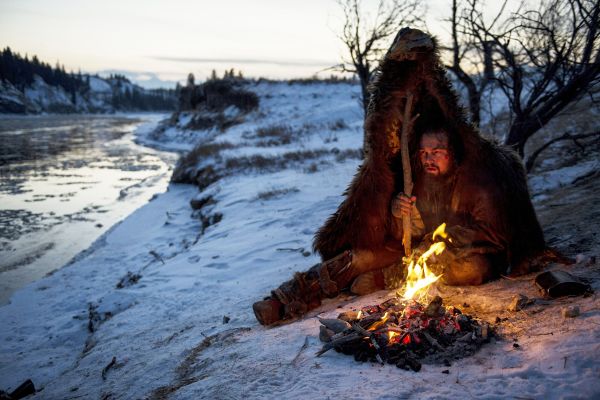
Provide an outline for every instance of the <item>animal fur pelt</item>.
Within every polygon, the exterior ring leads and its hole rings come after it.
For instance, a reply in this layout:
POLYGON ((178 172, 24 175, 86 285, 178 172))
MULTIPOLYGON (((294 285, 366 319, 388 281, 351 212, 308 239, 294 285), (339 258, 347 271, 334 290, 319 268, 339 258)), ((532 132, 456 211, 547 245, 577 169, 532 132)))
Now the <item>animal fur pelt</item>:
MULTIPOLYGON (((419 115, 414 130, 423 132, 429 126, 443 126, 454 143, 455 156, 459 162, 463 181, 493 183, 502 198, 498 199, 499 215, 508 235, 508 257, 514 274, 528 272, 529 260, 541 253, 545 247, 544 238, 529 196, 524 168, 520 159, 513 151, 481 136, 475 127, 469 124, 441 64, 435 39, 419 30, 404 28, 398 34, 380 65, 370 88, 370 101, 364 127, 367 140, 365 159, 346 192, 346 197, 337 210, 316 233, 313 247, 326 260, 347 249, 372 249, 382 247, 389 238, 391 221, 390 204, 393 196, 403 189, 399 139, 402 125, 401 121, 407 90, 414 94, 414 113, 419 115)), ((418 150, 414 133, 408 145, 413 156, 418 150)), ((413 158, 413 166, 417 167, 413 158)))

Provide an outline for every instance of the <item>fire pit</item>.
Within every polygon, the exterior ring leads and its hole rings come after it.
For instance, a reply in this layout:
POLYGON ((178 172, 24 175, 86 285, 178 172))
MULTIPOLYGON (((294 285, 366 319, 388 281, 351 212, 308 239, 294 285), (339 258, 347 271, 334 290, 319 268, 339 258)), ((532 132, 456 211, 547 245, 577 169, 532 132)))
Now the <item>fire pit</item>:
MULTIPOLYGON (((367 361, 394 364, 399 368, 410 369, 416 372, 421 369, 421 361, 433 363, 442 363, 450 367, 450 361, 473 354, 483 343, 487 342, 492 334, 489 324, 463 313, 457 307, 444 305, 441 296, 434 296, 432 300, 427 301, 429 288, 442 276, 433 274, 427 267, 427 259, 435 254, 440 254, 445 248, 445 243, 440 241, 435 243, 419 257, 414 256, 405 260, 407 275, 403 294, 396 293, 396 296, 378 305, 364 307, 360 310, 341 313, 337 319, 321 319, 320 338, 325 344, 317 354, 319 356, 332 349, 354 357, 356 361, 367 361)), ((443 223, 433 235, 433 239, 446 238, 443 223)))
POLYGON ((416 371, 421 370, 421 361, 432 363, 440 363, 450 366, 451 361, 473 354, 483 343, 487 342, 492 334, 489 325, 463 313, 456 307, 443 305, 441 297, 437 296, 427 306, 415 300, 404 301, 398 298, 392 298, 378 305, 364 307, 360 310, 341 313, 337 319, 320 319, 322 324, 319 338, 326 343, 317 354, 319 356, 331 349, 349 355, 353 355, 356 361, 367 361, 394 364, 399 368, 416 371))

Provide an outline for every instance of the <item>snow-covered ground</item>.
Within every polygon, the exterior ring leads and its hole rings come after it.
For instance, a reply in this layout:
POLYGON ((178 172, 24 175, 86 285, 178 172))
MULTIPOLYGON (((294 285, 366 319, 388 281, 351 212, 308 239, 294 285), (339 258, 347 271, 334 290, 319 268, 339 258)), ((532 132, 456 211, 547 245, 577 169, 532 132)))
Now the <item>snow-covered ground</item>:
MULTIPOLYGON (((219 156, 223 166, 243 165, 238 160, 258 154, 286 160, 277 171, 260 165, 245 165, 200 192, 192 185, 171 184, 169 189, 110 230, 71 264, 14 294, 10 304, 0 309, 0 389, 11 390, 29 377, 41 391, 34 398, 53 399, 88 398, 132 399, 339 398, 599 398, 600 389, 600 301, 597 296, 538 302, 517 314, 506 309, 516 292, 539 298, 530 275, 516 280, 505 279, 474 288, 438 288, 446 303, 457 305, 495 325, 500 336, 472 357, 453 362, 451 367, 425 364, 418 374, 390 366, 355 362, 352 358, 331 351, 320 357, 314 355, 320 348, 317 314, 333 318, 342 310, 378 303, 392 294, 384 291, 365 297, 346 297, 330 300, 300 321, 270 329, 257 325, 250 306, 298 270, 304 270, 320 260, 310 252, 313 233, 336 208, 360 161, 357 157, 335 157, 362 145, 362 116, 357 97, 359 88, 348 84, 326 85, 295 85, 263 83, 253 88, 261 97, 261 109, 224 133, 170 130, 160 139, 140 130, 140 140, 179 150, 189 150, 194 143, 231 143, 219 156), (287 125, 295 135, 290 143, 265 147, 258 128, 287 125), (579 305, 582 314, 574 319, 561 316, 561 307, 579 305), (190 199, 214 198, 195 213, 190 207, 190 199), (203 231, 202 222, 220 213, 223 219, 203 231), (305 151, 305 159, 288 155, 305 151)), ((591 230, 573 228, 600 221, 593 201, 598 189, 596 182, 583 179, 572 187, 564 186, 590 171, 590 165, 577 171, 557 173, 565 182, 550 184, 551 174, 541 178, 540 220, 545 227, 557 224, 551 239, 570 254, 583 253, 569 270, 591 278, 596 291, 600 289, 600 271, 592 256, 598 255, 599 245, 591 230), (567 195, 576 207, 568 217, 567 195)))

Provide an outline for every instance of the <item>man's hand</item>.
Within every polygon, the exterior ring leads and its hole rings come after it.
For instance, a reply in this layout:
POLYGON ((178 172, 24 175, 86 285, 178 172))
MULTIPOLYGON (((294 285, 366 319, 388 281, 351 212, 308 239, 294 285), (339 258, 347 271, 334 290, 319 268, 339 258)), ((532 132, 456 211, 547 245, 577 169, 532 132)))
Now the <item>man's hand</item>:
POLYGON ((399 193, 392 199, 391 208, 391 212, 393 216, 397 218, 401 218, 404 216, 410 216, 413 205, 416 200, 416 196, 408 197, 403 193, 399 193))

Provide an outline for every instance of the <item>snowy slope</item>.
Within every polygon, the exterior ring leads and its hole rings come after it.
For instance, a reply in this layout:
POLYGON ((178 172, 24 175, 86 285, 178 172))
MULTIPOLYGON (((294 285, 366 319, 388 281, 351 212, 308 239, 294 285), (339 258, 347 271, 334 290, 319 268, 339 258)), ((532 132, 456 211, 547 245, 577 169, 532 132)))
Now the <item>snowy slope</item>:
POLYGON ((89 79, 90 89, 85 91, 78 91, 73 95, 69 93, 61 86, 54 86, 47 83, 39 75, 34 75, 33 83, 21 91, 9 82, 0 82, 0 113, 36 114, 41 113, 99 113, 113 112, 121 110, 136 111, 135 107, 115 106, 113 96, 118 93, 122 94, 136 92, 144 96, 153 95, 149 91, 137 85, 121 79, 101 78, 97 76, 84 75, 89 79))
MULTIPOLYGON (((41 391, 34 398, 46 399, 91 398, 217 399, 258 398, 517 398, 592 398, 600 396, 600 301, 596 296, 538 303, 523 312, 512 313, 505 310, 515 292, 537 297, 529 276, 517 281, 502 280, 474 288, 438 288, 448 304, 471 305, 466 310, 495 324, 495 317, 508 318, 496 326, 501 336, 472 357, 453 362, 451 368, 425 364, 419 374, 369 363, 357 363, 351 358, 331 351, 319 358, 314 355, 320 348, 316 315, 335 316, 341 311, 379 302, 391 294, 384 291, 362 298, 338 298, 329 301, 300 321, 270 330, 256 323, 250 306, 298 270, 305 270, 319 260, 309 252, 313 233, 336 208, 360 161, 356 157, 336 158, 340 152, 362 146, 360 106, 355 97, 359 88, 349 85, 296 85, 261 83, 255 89, 261 95, 261 110, 225 133, 172 131, 151 139, 165 147, 190 149, 190 141, 233 143, 218 156, 222 160, 238 160, 259 153, 274 158, 302 150, 323 150, 318 156, 292 161, 279 171, 249 166, 216 182, 200 193, 194 186, 172 184, 168 190, 109 231, 72 264, 18 292, 0 312, 0 389, 8 390, 30 377, 41 391), (256 134, 259 128, 285 124, 297 133, 291 143, 263 148, 256 134), (566 305, 578 304, 583 314, 574 319, 564 319, 559 310, 566 305), (211 195, 215 202, 193 213, 188 201, 211 195), (223 219, 202 232, 201 219, 220 213, 223 219)), ((599 252, 598 242, 591 242, 572 271, 592 276, 595 289, 600 289, 600 271, 588 256, 599 252)), ((544 185, 546 197, 541 216, 543 223, 551 224, 554 196, 558 185, 544 185)), ((587 183, 588 197, 598 187, 587 183)))

